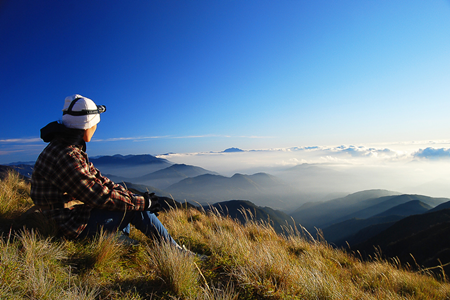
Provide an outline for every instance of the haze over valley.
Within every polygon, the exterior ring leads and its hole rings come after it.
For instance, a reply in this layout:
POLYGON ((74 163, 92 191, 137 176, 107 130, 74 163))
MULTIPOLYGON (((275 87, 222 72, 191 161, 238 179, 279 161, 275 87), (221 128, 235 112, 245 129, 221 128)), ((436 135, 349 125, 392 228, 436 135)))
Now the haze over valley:
POLYGON ((146 156, 149 161, 129 161, 128 164, 102 163, 101 159, 91 159, 102 172, 110 175, 117 181, 124 181, 151 186, 164 190, 169 188, 172 192, 189 201, 208 202, 236 199, 245 199, 263 203, 274 200, 281 203, 276 208, 289 209, 306 202, 322 201, 364 190, 377 189, 385 189, 407 194, 421 194, 433 197, 450 197, 450 153, 447 148, 449 141, 427 142, 387 144, 364 146, 322 146, 248 150, 232 148, 216 152, 188 153, 175 153, 152 156, 146 156), (232 181, 237 179, 237 174, 248 182, 253 181, 246 189, 232 188, 232 181), (188 192, 187 188, 196 185, 201 186, 205 185, 194 193, 188 192), (254 174, 266 173, 263 183, 263 178, 254 174), (210 186, 214 180, 215 187, 210 186), (149 163, 154 160, 159 163, 149 163), (211 175, 198 177, 207 174, 211 175))
MULTIPOLYGON (((97 156, 90 159, 101 172, 112 180, 138 193, 147 191, 154 192, 166 203, 185 203, 206 211, 211 209, 245 223, 248 217, 270 222, 276 231, 282 233, 288 225, 312 235, 319 233, 332 245, 339 247, 351 247, 371 256, 372 245, 379 244, 392 256, 400 256, 408 262, 409 256, 401 251, 402 240, 407 234, 410 242, 407 250, 419 256, 418 262, 426 266, 435 266, 439 261, 450 261, 440 250, 450 248, 440 243, 450 231, 447 220, 450 197, 448 190, 448 150, 429 147, 413 150, 394 150, 390 148, 341 146, 337 147, 311 147, 259 150, 246 150, 231 148, 218 152, 154 155, 129 155, 97 156), (436 251, 424 250, 424 243, 436 251), (438 232, 427 232, 430 228, 439 228, 438 232)), ((12 167, 28 178, 32 173, 33 163, 15 163, 0 168, 6 170, 12 167)))
POLYGON ((208 203, 237 199, 250 200, 259 205, 266 205, 283 210, 294 209, 305 203, 328 200, 364 190, 381 189, 393 191, 404 194, 420 194, 432 197, 450 197, 450 152, 447 147, 450 141, 413 142, 374 144, 363 146, 309 146, 267 149, 242 149, 233 147, 220 151, 189 153, 172 153, 157 155, 129 155, 91 156, 91 160, 97 168, 117 182, 125 182, 147 186, 160 190, 166 195, 170 194, 180 200, 208 203))

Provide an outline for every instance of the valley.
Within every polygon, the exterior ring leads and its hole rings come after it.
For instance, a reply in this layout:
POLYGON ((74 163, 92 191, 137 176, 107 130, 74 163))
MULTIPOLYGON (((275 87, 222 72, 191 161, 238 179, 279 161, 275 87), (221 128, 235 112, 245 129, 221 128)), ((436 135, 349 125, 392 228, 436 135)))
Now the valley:
MULTIPOLYGON (((296 227, 313 236, 319 235, 334 247, 360 251, 361 255, 374 256, 374 246, 378 246, 387 257, 400 256, 410 263, 409 254, 414 256, 417 264, 427 266, 436 265, 438 260, 444 263, 450 262, 450 245, 446 244, 446 235, 449 229, 450 198, 403 193, 384 189, 369 189, 351 193, 320 191, 321 186, 328 184, 328 179, 345 184, 346 178, 337 172, 313 165, 302 164, 296 167, 287 169, 276 176, 262 172, 249 175, 237 173, 231 176, 224 176, 214 171, 191 165, 170 163, 170 161, 149 155, 116 155, 98 157, 90 160, 101 172, 112 180, 139 193, 147 191, 156 193, 166 204, 166 209, 170 206, 187 205, 206 211, 213 210, 244 223, 249 219, 269 221, 277 233, 286 234, 286 228, 296 227), (425 247, 424 243, 434 246, 425 247)), ((13 168, 26 178, 32 173, 32 166, 22 164, 3 168, 13 168)))

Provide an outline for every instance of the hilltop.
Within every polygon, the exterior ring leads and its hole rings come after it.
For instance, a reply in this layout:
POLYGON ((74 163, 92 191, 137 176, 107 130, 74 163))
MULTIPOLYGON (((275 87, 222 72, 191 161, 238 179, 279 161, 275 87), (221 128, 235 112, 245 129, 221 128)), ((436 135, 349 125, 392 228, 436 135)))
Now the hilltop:
POLYGON ((146 185, 155 186, 160 189, 164 189, 184 179, 198 176, 206 174, 218 175, 216 172, 210 171, 203 168, 190 165, 182 164, 173 164, 166 168, 158 170, 142 176, 131 178, 122 178, 115 176, 116 179, 122 180, 139 184, 146 185))
POLYGON ((1 260, 0 277, 2 281, 0 297, 7 299, 229 299, 442 299, 450 298, 450 284, 439 273, 415 272, 401 264, 398 260, 389 261, 378 258, 364 262, 358 257, 335 248, 299 229, 292 227, 284 234, 279 234, 266 222, 250 220, 243 224, 220 214, 191 207, 169 208, 158 217, 178 242, 187 245, 191 250, 208 255, 207 259, 202 261, 164 245, 156 244, 133 229, 132 237, 141 243, 136 247, 121 245, 114 235, 101 234, 93 239, 70 241, 53 237, 51 227, 45 226, 45 222, 32 223, 33 215, 21 220, 19 216, 32 205, 29 196, 29 184, 10 172, 0 183, 0 224, 10 224, 4 227, 0 246, 1 260), (11 225, 18 225, 19 221, 27 226, 23 229, 10 231, 11 225))

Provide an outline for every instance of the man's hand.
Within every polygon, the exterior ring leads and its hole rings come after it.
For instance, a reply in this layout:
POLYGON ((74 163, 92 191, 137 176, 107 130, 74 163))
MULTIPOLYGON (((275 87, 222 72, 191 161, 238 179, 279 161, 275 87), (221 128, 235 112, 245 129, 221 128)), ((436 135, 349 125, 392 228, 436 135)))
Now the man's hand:
POLYGON ((144 195, 146 206, 146 211, 149 211, 157 216, 158 216, 158 212, 161 210, 161 206, 159 202, 159 198, 153 193, 151 193, 145 192, 144 195))

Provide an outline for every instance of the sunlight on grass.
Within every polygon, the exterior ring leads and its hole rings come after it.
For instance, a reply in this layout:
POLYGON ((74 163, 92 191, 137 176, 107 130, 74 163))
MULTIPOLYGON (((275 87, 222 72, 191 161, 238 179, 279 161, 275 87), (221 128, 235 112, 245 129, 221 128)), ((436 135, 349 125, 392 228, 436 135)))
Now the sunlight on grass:
POLYGON ((199 272, 194 264, 194 257, 171 245, 172 244, 164 243, 155 243, 151 246, 147 246, 148 260, 149 267, 154 268, 157 277, 161 279, 168 288, 176 295, 187 299, 192 298, 199 293, 199 272))
POLYGON ((0 180, 0 219, 11 219, 15 218, 19 216, 34 204, 29 196, 30 190, 30 184, 21 179, 18 173, 11 171, 6 174, 5 178, 0 180))
MULTIPOLYGON (((10 217, 2 215, 2 224, 8 224, 0 239, 0 299, 7 299, 221 299, 225 300, 250 299, 450 299, 450 286, 445 277, 428 272, 415 272, 395 260, 387 261, 377 257, 368 262, 329 245, 320 238, 315 238, 301 228, 287 228, 284 235, 277 234, 268 222, 254 221, 247 211, 247 222, 243 225, 213 210, 207 211, 192 209, 173 209, 161 213, 160 218, 175 239, 195 252, 208 255, 208 259, 203 261, 165 243, 155 243, 133 229, 132 233, 142 244, 136 247, 120 245, 115 234, 101 233, 90 239, 71 241, 42 234, 39 228, 15 228, 10 217)), ((9 213, 17 217, 30 207, 29 186, 18 177, 11 176, 0 182, 2 202, 8 202, 11 208, 2 208, 2 214, 9 213)))

